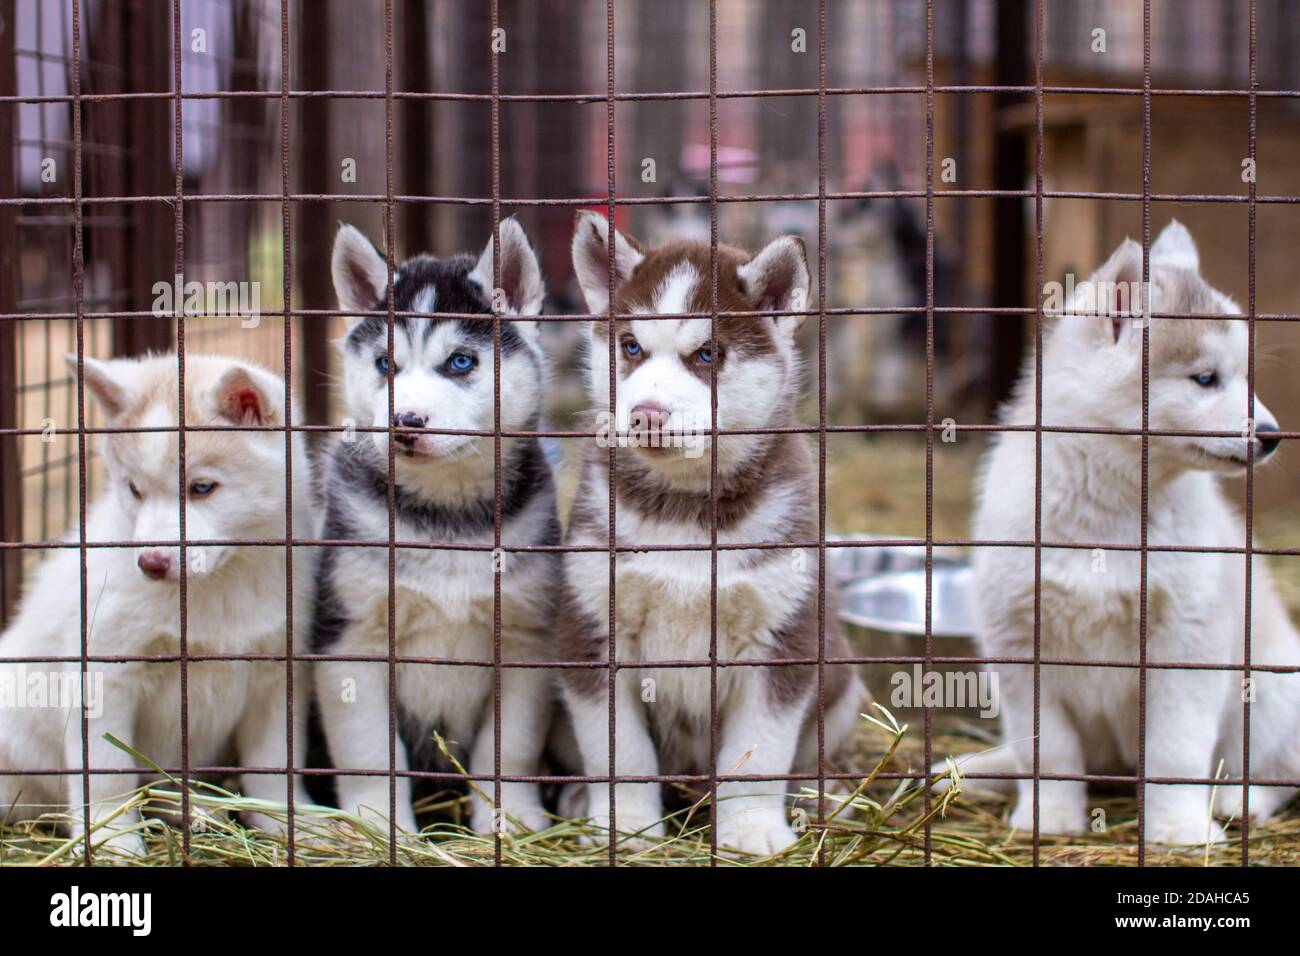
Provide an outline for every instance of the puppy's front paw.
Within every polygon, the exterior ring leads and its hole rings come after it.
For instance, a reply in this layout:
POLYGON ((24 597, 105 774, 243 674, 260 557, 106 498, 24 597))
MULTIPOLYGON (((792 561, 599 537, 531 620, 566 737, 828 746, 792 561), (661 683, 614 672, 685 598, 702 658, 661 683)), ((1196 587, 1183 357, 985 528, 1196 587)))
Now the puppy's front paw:
POLYGON ((750 811, 741 813, 732 818, 719 820, 717 839, 718 845, 728 847, 744 853, 760 856, 770 856, 780 852, 798 841, 798 836, 779 812, 750 811))
MULTIPOLYGON (((643 849, 654 845, 654 841, 665 836, 662 806, 658 786, 642 784, 623 784, 616 787, 616 821, 612 827, 620 836, 619 842, 622 846, 643 849)), ((588 823, 595 832, 579 838, 586 845, 606 844, 611 826, 609 811, 609 791, 605 785, 590 785, 588 792, 588 823)))
POLYGON ((553 822, 544 809, 538 802, 529 805, 512 808, 507 808, 507 814, 529 831, 535 833, 541 832, 552 826, 553 822))
MULTIPOLYGON (((1239 784, 1225 787, 1217 792, 1214 799, 1214 815, 1221 819, 1238 819, 1242 816, 1243 790, 1239 784)), ((1259 819, 1260 811, 1258 800, 1261 788, 1251 786, 1249 814, 1252 821, 1259 819)))
MULTIPOLYGON (((281 838, 286 837, 288 831, 287 818, 281 819, 258 813, 248 813, 243 815, 243 822, 248 828, 258 830, 272 837, 281 838)), ((212 825, 207 820, 204 825, 212 825)))
MULTIPOLYGON (((383 810, 366 803, 361 803, 354 808, 355 815, 367 823, 385 831, 389 830, 389 818, 383 810)), ((396 827, 399 832, 399 839, 403 833, 407 835, 417 835, 421 832, 410 806, 403 806, 399 801, 396 817, 396 827)), ((389 804, 385 801, 383 806, 386 810, 389 804)))
MULTIPOLYGON (((1250 786, 1249 811, 1251 822, 1264 822, 1270 818, 1289 801, 1295 792, 1287 788, 1250 786)), ((1219 789, 1215 799, 1215 816, 1224 819, 1240 819, 1242 815, 1242 787, 1237 784, 1219 789)))
MULTIPOLYGON (((619 808, 615 829, 620 835, 618 842, 621 846, 637 849, 644 849, 654 845, 657 840, 666 836, 663 820, 645 811, 639 812, 619 808)), ((607 842, 607 835, 611 828, 608 813, 596 813, 589 819, 589 826, 597 832, 583 835, 580 839, 585 845, 601 845, 607 842)))
MULTIPOLYGON (((1040 800, 1038 818, 1040 834, 1062 835, 1067 836, 1083 834, 1087 829, 1085 815, 1074 805, 1040 800)), ((1034 822, 1032 800, 1020 799, 1009 817, 1009 825, 1015 829, 1032 833, 1034 822)))
POLYGON ((540 832, 549 828, 552 824, 541 805, 535 801, 506 803, 500 817, 491 806, 481 800, 476 800, 473 807, 471 824, 476 833, 487 835, 494 833, 500 828, 502 833, 540 832))
POLYGON ((1161 815, 1150 820, 1146 826, 1146 842, 1176 846, 1204 846, 1207 842, 1211 844, 1220 844, 1226 842, 1226 833, 1223 827, 1217 822, 1210 820, 1207 813, 1184 813, 1177 815, 1161 815))
MULTIPOLYGON (((109 857, 136 859, 145 857, 148 851, 144 838, 139 832, 115 827, 109 827, 96 832, 91 836, 92 851, 96 859, 102 863, 109 857)), ((82 832, 73 835, 76 840, 74 853, 79 859, 84 855, 85 845, 82 832)))

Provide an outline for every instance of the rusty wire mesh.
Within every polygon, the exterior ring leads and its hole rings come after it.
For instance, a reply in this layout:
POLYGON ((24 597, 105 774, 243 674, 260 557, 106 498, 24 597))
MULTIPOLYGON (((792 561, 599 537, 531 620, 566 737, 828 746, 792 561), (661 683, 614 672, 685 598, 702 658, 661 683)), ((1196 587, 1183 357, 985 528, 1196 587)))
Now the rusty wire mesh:
MULTIPOLYGON (((279 50, 268 49, 279 77, 263 73, 257 53, 232 70, 242 78, 238 90, 186 91, 182 0, 134 13, 171 30, 170 76, 144 77, 119 55, 118 62, 93 64, 110 78, 86 90, 90 66, 82 33, 88 10, 82 0, 60 5, 71 47, 60 61, 68 79, 68 89, 47 89, 46 49, 1 51, 16 61, 33 60, 38 78, 35 91, 19 92, 11 75, 0 97, 12 115, 19 106, 36 107, 41 131, 33 142, 18 138, 8 117, 15 148, 36 147, 43 156, 58 154, 73 174, 65 195, 26 195, 18 188, 11 154, 0 201, 5 248, 40 246, 52 258, 70 254, 72 295, 20 287, 11 273, 0 288, 0 348, 8 351, 0 420, 5 483, 18 482, 40 502, 37 527, 10 516, 2 543, 7 601, 11 606, 22 556, 42 549, 79 548, 81 567, 81 653, 76 658, 0 659, 0 663, 77 663, 84 673, 91 663, 153 661, 180 664, 182 745, 180 766, 166 768, 183 782, 183 819, 190 819, 189 782, 199 772, 285 775, 289 811, 288 863, 295 864, 292 780, 296 775, 380 773, 390 779, 390 811, 395 811, 397 777, 464 781, 466 774, 397 768, 396 668, 400 663, 489 667, 495 675, 496 770, 490 779, 499 803, 502 781, 584 782, 658 781, 706 784, 714 798, 719 782, 771 778, 718 772, 717 672, 723 667, 816 665, 818 694, 818 768, 816 773, 781 775, 780 781, 815 781, 820 792, 830 780, 857 779, 858 774, 827 770, 824 731, 825 679, 828 664, 1032 664, 1035 684, 1035 737, 1038 731, 1037 691, 1042 665, 1135 668, 1139 673, 1139 758, 1134 774, 1045 774, 1040 768, 1036 742, 1031 773, 970 773, 971 778, 1033 779, 1035 822, 1033 860, 1039 862, 1038 784, 1042 779, 1137 784, 1139 863, 1145 863, 1145 784, 1241 785, 1244 829, 1249 833, 1249 784, 1300 786, 1300 780, 1261 780, 1250 773, 1249 700, 1243 704, 1243 778, 1147 776, 1145 764, 1146 672, 1159 668, 1300 673, 1300 665, 1260 667, 1251 663, 1250 561, 1247 560, 1243 664, 1147 660, 1147 554, 1186 551, 1300 557, 1300 548, 1264 548, 1254 542, 1254 456, 1246 470, 1246 537, 1239 548, 1198 548, 1147 543, 1147 467, 1149 438, 1162 436, 1235 436, 1236 433, 1149 428, 1148 329, 1143 329, 1142 427, 1137 430, 1043 425, 1041 348, 1035 369, 1036 422, 1033 425, 955 424, 957 432, 1033 432, 1037 448, 1034 540, 975 540, 934 534, 936 322, 943 318, 982 313, 1006 322, 1032 320, 1033 342, 1042 342, 1042 306, 940 305, 935 301, 935 208, 938 200, 1028 200, 1033 206, 1031 258, 1034 263, 1035 289, 1044 283, 1044 205, 1047 200, 1109 201, 1141 204, 1142 250, 1150 251, 1153 203, 1244 204, 1248 216, 1248 297, 1245 317, 1250 336, 1249 396, 1255 395, 1255 329, 1260 322, 1296 323, 1298 313, 1256 310, 1256 210, 1262 205, 1295 206, 1300 196, 1259 194, 1252 179, 1245 195, 1156 191, 1152 187, 1152 104, 1158 97, 1238 97, 1249 111, 1248 158, 1257 157, 1257 105, 1262 99, 1300 99, 1300 89, 1260 87, 1258 0, 1248 0, 1228 20, 1246 30, 1249 80, 1245 87, 1162 87, 1152 83, 1152 0, 1133 4, 1140 7, 1141 87, 1045 84, 1045 0, 1032 0, 1033 82, 981 84, 936 82, 936 0, 924 0, 924 83, 836 86, 828 83, 827 0, 817 2, 817 85, 782 89, 719 89, 718 0, 708 0, 708 88, 671 92, 617 91, 615 0, 604 0, 605 90, 553 94, 502 93, 500 54, 491 53, 488 93, 398 91, 396 81, 394 0, 383 0, 383 89, 293 88, 291 70, 297 50, 289 5, 242 7, 249 42, 278 38, 279 50), (119 336, 142 335, 145 347, 165 347, 174 333, 180 384, 180 487, 185 488, 185 434, 199 429, 184 424, 185 352, 208 348, 241 348, 233 339, 215 338, 179 311, 162 335, 148 322, 158 317, 142 307, 138 277, 129 288, 93 281, 87 270, 87 246, 111 246, 112 232, 154 226, 160 211, 168 216, 175 274, 202 269, 194 247, 227 265, 242 252, 221 245, 232 231, 225 217, 256 215, 278 218, 281 305, 261 311, 275 322, 267 331, 282 336, 282 351, 261 340, 259 358, 283 363, 286 401, 289 406, 304 389, 302 350, 310 353, 312 372, 323 374, 317 333, 309 343, 300 323, 300 343, 294 341, 294 321, 323 324, 335 315, 330 307, 294 308, 297 215, 316 221, 312 205, 336 202, 378 205, 382 210, 390 281, 396 266, 399 214, 405 205, 438 204, 487 211, 498 247, 502 205, 563 210, 603 207, 612 226, 621 207, 706 205, 712 260, 719 247, 719 207, 729 203, 814 202, 817 208, 818 306, 801 313, 817 322, 818 414, 816 423, 773 429, 718 429, 713 381, 712 474, 716 482, 716 437, 793 431, 818 437, 818 534, 814 541, 719 543, 715 491, 709 498, 710 538, 708 546, 615 543, 616 488, 612 466, 607 547, 504 546, 501 539, 501 439, 511 437, 597 438, 585 430, 503 431, 500 420, 500 363, 494 390, 498 401, 492 431, 428 431, 436 434, 469 434, 494 439, 496 490, 493 543, 398 542, 395 531, 392 442, 389 443, 389 534, 385 541, 338 541, 296 536, 292 524, 290 430, 321 437, 344 429, 327 423, 328 406, 309 387, 309 423, 270 429, 285 432, 286 537, 264 540, 198 541, 186 538, 183 500, 179 541, 153 543, 180 546, 180 645, 175 655, 91 655, 87 646, 86 549, 138 547, 142 541, 89 541, 85 537, 87 502, 94 490, 95 465, 88 439, 111 431, 98 425, 77 378, 55 376, 51 355, 67 340, 80 368, 83 357, 104 349, 107 331, 101 320, 113 323, 114 348, 119 336), (394 581, 398 548, 609 553, 609 662, 502 660, 500 578, 496 576, 493 657, 479 660, 406 657, 398 653, 394 581), (282 655, 199 655, 190 653, 186 637, 186 548, 198 544, 282 547, 370 547, 388 550, 388 654, 382 658, 309 654, 299 650, 291 597, 286 599, 286 648, 282 655), (191 765, 188 748, 187 666, 196 660, 272 660, 285 662, 290 703, 286 734, 292 743, 294 662, 342 659, 387 664, 389 669, 389 770, 294 767, 290 745, 287 767, 200 767, 191 765), (654 667, 708 667, 711 677, 710 733, 713 759, 707 773, 619 777, 615 765, 616 557, 623 552, 708 550, 712 557, 710 654, 707 660, 654 661, 654 667), (512 667, 604 669, 609 677, 609 766, 606 775, 515 776, 500 773, 501 670, 512 667), (1031 657, 952 657, 935 653, 928 603, 935 547, 1031 548, 1035 554, 1034 649, 1031 657), (817 549, 819 647, 815 659, 724 659, 717 656, 717 555, 724 550, 817 549), (924 546, 927 586, 926 630, 922 654, 827 657, 825 644, 827 549, 848 547, 924 546), (1143 494, 1140 544, 1045 540, 1042 535, 1041 436, 1055 432, 1140 436, 1143 494), (1137 661, 1044 657, 1042 653, 1041 553, 1045 549, 1102 549, 1140 553, 1142 577, 1137 661), (827 414, 827 325, 851 317, 913 315, 924 318, 926 416, 923 423, 833 423, 827 414), (845 200, 912 199, 925 201, 925 304, 833 307, 827 305, 828 204, 845 200), (925 436, 925 537, 827 540, 827 437, 837 434, 905 433, 925 436), (560 198, 502 196, 502 105, 514 103, 603 105, 607 125, 605 195, 560 198), (1047 95, 1140 97, 1142 107, 1142 187, 1140 191, 1051 189, 1044 182, 1044 99, 1047 95), (730 100, 814 98, 817 105, 817 187, 815 191, 723 192, 719 189, 719 105, 730 100), (973 94, 1028 97, 1033 107, 1032 188, 937 188, 935 97, 973 94), (924 188, 832 189, 828 181, 829 102, 834 98, 913 96, 924 101, 924 188), (706 195, 630 196, 620 194, 616 167, 616 108, 620 103, 703 102, 709 111, 708 190, 706 195), (443 103, 485 104, 490 111, 490 195, 438 195, 399 191, 399 110, 443 103), (302 106, 305 118, 323 101, 382 102, 383 191, 330 193, 322 180, 300 182, 296 191, 291 167, 291 106, 302 106), (158 132, 158 116, 148 111, 168 112, 170 183, 130 175, 110 163, 95 166, 107 178, 88 196, 84 172, 93 151, 102 148, 87 141, 87 120, 101 110, 142 110, 137 122, 158 132), (185 110, 215 104, 240 112, 241 148, 279 148, 279 179, 236 169, 217 187, 196 192, 186 180, 187 150, 222 147, 211 140, 228 131, 185 129, 185 110), (40 396, 44 419, 62 402, 64 417, 76 426, 31 428, 16 404, 40 396), (42 435, 62 436, 70 450, 52 457, 49 442, 18 455, 18 441, 38 442, 42 435), (71 129, 63 136, 46 129, 50 109, 67 109, 71 129), (200 225, 186 220, 190 210, 212 204, 224 216, 200 225), (73 540, 55 540, 55 532, 75 516, 73 540), (263 105, 278 105, 277 124, 255 112, 263 105), (23 456, 40 463, 23 470, 17 464, 23 456)), ((89 767, 86 752, 80 769, 0 768, 0 774, 81 774, 86 800, 86 861, 93 857, 89 832, 89 781, 92 773, 148 773, 89 767)), ((390 348, 397 317, 455 317, 453 313, 386 312, 390 348)), ((925 706, 924 760, 932 764, 933 708, 925 706)), ((718 319, 716 270, 710 311, 657 317, 718 319)), ((924 780, 927 771, 882 771, 880 780, 924 780)), ((555 324, 588 320, 563 311, 539 317, 555 324)), ((494 30, 501 20, 497 0, 489 0, 487 23, 494 30)), ((613 334, 610 336, 610 404, 616 392, 613 334)), ((511 319, 494 312, 494 343, 500 349, 501 323, 511 319)), ((390 861, 397 862, 396 824, 390 822, 390 861)), ((1218 318, 1218 316, 1152 312, 1152 317, 1218 318)), ((1241 863, 1250 862, 1250 839, 1241 839, 1241 863)), ((932 823, 925 823, 925 854, 930 861, 932 823)), ((203 430, 259 430, 251 426, 206 426, 203 430)), ((614 292, 613 230, 611 229, 610 290, 614 292)), ((189 825, 182 827, 182 849, 189 851, 189 825)), ((612 832, 609 861, 618 861, 612 832)), ((1279 438, 1294 440, 1300 432, 1281 432, 1279 438)), ((614 816, 614 788, 610 787, 610 817, 614 816)), ((740 315, 777 315, 760 309, 740 315)))

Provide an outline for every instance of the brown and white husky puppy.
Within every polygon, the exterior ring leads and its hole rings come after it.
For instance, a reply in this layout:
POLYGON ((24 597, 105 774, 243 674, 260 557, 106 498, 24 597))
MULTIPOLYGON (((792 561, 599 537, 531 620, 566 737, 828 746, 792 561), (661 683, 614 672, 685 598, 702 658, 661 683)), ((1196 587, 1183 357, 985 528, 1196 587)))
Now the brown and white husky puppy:
MULTIPOLYGON (((708 318, 656 319, 621 318, 614 323, 617 407, 609 403, 609 322, 591 322, 589 391, 602 435, 619 442, 614 474, 617 546, 703 546, 703 550, 622 552, 615 558, 616 651, 619 661, 695 661, 696 665, 619 669, 615 680, 616 770, 619 776, 708 772, 710 765, 710 389, 716 375, 718 429, 777 428, 794 424, 800 373, 794 338, 801 316, 734 316, 734 311, 803 311, 808 298, 809 271, 802 241, 781 236, 755 255, 722 244, 717 251, 719 311, 714 339, 708 318)), ((718 843, 744 851, 770 855, 796 840, 785 809, 791 784, 780 777, 816 769, 817 668, 813 665, 763 667, 748 664, 717 667, 718 772, 769 778, 723 782, 718 788, 718 843)), ((816 659, 818 652, 816 561, 794 549, 735 549, 717 553, 717 659, 816 659)), ((725 435, 717 439, 717 544, 805 542, 817 536, 817 496, 813 460, 801 435, 788 433, 725 435)), ((623 315, 709 312, 711 296, 709 243, 679 241, 647 249, 616 231, 614 314, 623 315)), ((610 557, 602 551, 568 553, 558 632, 572 660, 605 661, 608 647, 610 557)), ((566 669, 565 692, 587 776, 609 774, 608 673, 603 668, 566 669)), ((608 442, 599 438, 587 445, 567 535, 569 545, 604 548, 609 535, 610 477, 608 442)), ((587 792, 594 825, 651 837, 663 834, 660 786, 652 783, 617 783, 615 821, 610 821, 608 783, 594 783, 587 792)), ((575 270, 591 314, 609 311, 608 223, 599 215, 582 213, 571 246, 575 270)), ((832 756, 843 742, 858 712, 863 689, 850 665, 826 668, 825 752, 832 756)), ((826 657, 844 657, 848 647, 826 594, 826 657)))

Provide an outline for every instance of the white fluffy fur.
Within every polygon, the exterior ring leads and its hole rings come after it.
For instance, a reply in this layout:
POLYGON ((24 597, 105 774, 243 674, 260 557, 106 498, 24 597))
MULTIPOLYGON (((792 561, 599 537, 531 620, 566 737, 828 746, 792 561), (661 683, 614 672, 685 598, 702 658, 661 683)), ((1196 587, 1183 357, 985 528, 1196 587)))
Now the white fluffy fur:
MULTIPOLYGON (((523 228, 516 219, 510 217, 500 221, 498 229, 502 248, 500 285, 496 285, 495 237, 490 238, 470 274, 470 279, 481 287, 490 299, 494 289, 500 289, 503 294, 503 313, 511 315, 536 315, 541 313, 545 291, 539 264, 523 228)), ((539 323, 533 322, 514 323, 514 327, 536 339, 540 331, 539 323)))
MULTIPOLYGON (((1138 660, 1140 556, 1136 551, 1108 550, 1099 558, 1090 550, 1043 549, 1041 556, 1041 647, 1044 658, 1138 660)), ((1053 541, 1137 545, 1140 540, 1140 438, 1047 433, 1042 436, 1042 538, 1053 541)), ((1245 571, 1243 555, 1153 552, 1148 555, 1148 661, 1240 663, 1243 656, 1245 571)), ((1043 357, 1043 424, 1137 428, 1141 425, 1141 328, 1133 321, 1067 314, 1046 335, 1043 357)), ((1150 428, 1241 432, 1247 408, 1245 323, 1228 320, 1226 330, 1195 320, 1155 319, 1151 325, 1150 428), (1190 377, 1212 369, 1220 375, 1217 388, 1203 388, 1190 377)), ((1135 669, 1044 666, 1041 672, 1039 759, 1045 775, 1136 769, 1138 741, 1138 673, 1135 669)), ((1221 757, 1229 775, 1241 775, 1241 673, 1218 670, 1147 670, 1145 773, 1150 777, 1212 777, 1221 757)), ((1150 438, 1148 544, 1242 548, 1246 540, 1244 525, 1212 472, 1242 473, 1248 438, 1150 438)), ((999 547, 979 549, 975 558, 982 654, 1033 656, 1033 549, 999 547)), ((1034 539, 1034 433, 1001 434, 982 470, 973 533, 980 540, 1034 539)), ((1294 778, 1300 771, 1300 676, 1257 673, 1251 732, 1251 775, 1258 778, 1294 778)), ((1147 839, 1185 845, 1224 838, 1221 826, 1211 819, 1207 786, 1146 785, 1147 839)), ((1161 234, 1150 256, 1153 310, 1168 311, 1171 298, 1191 292, 1226 316, 1240 314, 1235 305, 1200 279, 1194 243, 1176 222, 1161 234)), ((1032 768, 1032 668, 1000 665, 1004 733, 1011 749, 965 760, 968 771, 1032 768)), ((1252 664, 1295 664, 1300 658, 1300 640, 1275 591, 1264 560, 1256 558, 1252 570, 1252 664)), ((1039 823, 1045 833, 1082 833, 1090 821, 1084 783, 1045 780, 1040 784, 1039 823)), ((1141 248, 1127 241, 1092 279, 1133 281, 1141 277, 1141 248)), ((1003 417, 1006 423, 1034 423, 1032 367, 1003 417)), ((1290 798, 1291 790, 1255 786, 1249 799, 1253 817, 1266 818, 1290 798)), ((1011 824, 1028 830, 1033 823, 1032 782, 1021 780, 1011 824)), ((1241 787, 1222 788, 1216 810, 1239 812, 1241 787)), ((1255 422, 1277 426, 1267 409, 1256 401, 1255 422)))
MULTIPOLYGON (((709 660, 710 555, 708 551, 644 551, 619 556, 616 581, 618 657, 625 661, 709 660)), ((710 672, 708 667, 620 669, 616 690, 616 768, 619 775, 677 773, 709 765, 710 672), (655 703, 642 703, 643 680, 654 680, 655 703), (658 753, 651 738, 652 725, 661 744, 658 753)), ((816 768, 816 753, 800 735, 811 697, 778 708, 770 699, 767 675, 762 667, 725 667, 718 670, 717 710, 720 732, 717 772, 773 776, 816 768)), ((718 553, 717 600, 717 654, 720 659, 763 659, 779 655, 774 633, 807 596, 809 574, 792 573, 787 555, 758 563, 753 552, 723 550, 718 553)), ((784 782, 727 782, 719 785, 718 844, 764 855, 779 851, 796 839, 787 818, 784 782)), ((608 773, 607 701, 603 695, 593 698, 568 688, 566 698, 588 775, 608 773)), ((586 615, 604 625, 608 615, 608 554, 585 552, 566 555, 566 576, 584 585, 572 589, 586 615)), ((620 509, 617 514, 617 540, 649 545, 708 545, 708 532, 620 509)), ((622 783, 617 786, 617 831, 662 836, 659 784, 622 783)), ((718 534, 718 545, 772 539, 790 498, 803 490, 779 486, 766 491, 763 502, 740 525, 718 534)), ((854 686, 826 716, 826 750, 832 754, 845 738, 857 716, 863 693, 854 677, 854 686)), ((608 784, 590 784, 587 807, 596 827, 609 828, 608 784)), ((592 497, 607 527, 607 486, 602 483, 592 497)), ((571 535, 573 546, 604 546, 604 536, 571 535)))
MULTIPOLYGON (((572 256, 576 276, 591 314, 597 315, 609 309, 609 223, 605 216, 587 211, 579 214, 572 243, 572 256)), ((627 281, 638 265, 644 260, 644 256, 616 229, 614 233, 614 273, 615 287, 627 281)))
MULTIPOLYGON (((404 657, 491 660, 493 655, 493 555, 482 551, 399 550, 396 591, 397 654, 404 657)), ((467 753, 469 773, 489 779, 495 771, 491 668, 447 665, 402 665, 397 668, 397 693, 403 712, 442 734, 454 747, 467 753)), ((324 661, 317 667, 317 690, 335 766, 385 771, 389 770, 388 665, 324 661)), ((360 548, 341 553, 333 578, 339 597, 355 620, 331 651, 338 654, 384 657, 388 652, 386 551, 360 548)), ((536 774, 549 723, 554 693, 546 670, 507 668, 502 670, 502 774, 536 774)), ((536 660, 546 658, 546 590, 552 585, 542 577, 529 575, 502 582, 502 661, 536 660)), ((360 814, 386 819, 389 813, 389 779, 385 776, 339 776, 339 805, 360 814)), ((535 784, 503 783, 502 807, 509 817, 536 831, 548 826, 535 784)), ((380 541, 388 535, 387 513, 357 508, 351 515, 359 536, 380 541)), ((397 778, 397 826, 411 834, 419 831, 412 809, 410 779, 397 778)), ((475 829, 486 834, 495 828, 490 805, 475 799, 471 817, 475 829)), ((399 541, 420 541, 418 532, 399 523, 395 532, 399 541)), ((410 770, 408 754, 400 739, 397 745, 397 771, 410 770)), ((546 516, 538 512, 519 516, 522 524, 537 526, 546 516)), ((491 532, 458 543, 491 545, 491 532)), ((491 797, 493 782, 480 779, 478 785, 491 797)), ((502 539, 506 545, 523 541, 513 535, 502 539)))
MULTIPOLYGON (((84 820, 83 768, 113 770, 137 766, 139 761, 104 739, 111 733, 163 767, 180 767, 180 664, 143 662, 89 664, 90 681, 103 681, 103 715, 90 721, 85 765, 79 707, 0 708, 0 766, 78 770, 66 776, 0 776, 0 802, 20 819, 53 807, 66 808, 74 836, 81 833, 84 820)), ((286 650, 286 608, 292 602, 299 651, 308 619, 314 560, 309 550, 296 549, 293 562, 294 594, 287 601, 285 547, 190 546, 188 550, 188 654, 283 654, 286 650)), ((188 663, 189 762, 193 767, 225 765, 230 759, 249 767, 286 767, 286 664, 219 661, 188 663)), ((178 548, 87 548, 86 557, 87 650, 91 656, 178 654, 179 646, 178 548), (152 581, 136 566, 141 553, 161 550, 172 557, 166 578, 152 581)), ((187 479, 219 482, 212 494, 186 503, 186 540, 275 538, 285 536, 284 433, 188 433, 187 479)), ((108 482, 87 513, 86 541, 154 541, 178 538, 178 460, 175 434, 105 436, 101 444, 108 482)), ((0 656, 78 656, 81 652, 79 548, 55 551, 31 576, 17 617, 0 640, 0 656)), ((86 392, 100 400, 112 428, 176 424, 176 356, 162 356, 139 361, 86 362, 86 392)), ((200 404, 186 418, 212 421, 229 386, 253 387, 270 423, 284 423, 284 382, 265 370, 229 358, 187 356, 187 402, 200 404)), ((316 536, 310 464, 300 435, 293 435, 294 534, 300 537, 316 536)), ((88 777, 91 825, 108 817, 141 781, 135 774, 93 773, 88 777)), ((294 766, 303 767, 308 678, 300 664, 294 686, 294 766)), ((242 783, 244 795, 282 802, 288 797, 284 775, 247 774, 242 783)), ((133 852, 142 849, 134 812, 118 817, 105 830, 116 845, 133 852)), ((78 663, 30 664, 27 668, 77 672, 78 663)), ((296 802, 309 800, 297 777, 292 786, 296 802)), ((270 829, 273 822, 256 815, 251 822, 270 829)), ((78 541, 76 529, 62 540, 78 541)), ((11 678, 17 665, 4 664, 11 678)))

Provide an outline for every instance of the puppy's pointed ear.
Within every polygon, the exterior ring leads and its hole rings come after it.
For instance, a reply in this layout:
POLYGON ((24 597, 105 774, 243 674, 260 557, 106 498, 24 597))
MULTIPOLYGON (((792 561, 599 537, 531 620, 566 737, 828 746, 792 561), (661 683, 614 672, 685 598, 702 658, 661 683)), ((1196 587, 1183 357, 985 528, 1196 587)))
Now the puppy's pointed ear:
POLYGON ((1142 288, 1143 252, 1141 245, 1132 239, 1125 239, 1106 262, 1091 276, 1086 284, 1076 292, 1071 311, 1097 317, 1103 343, 1118 344, 1131 336, 1134 318, 1141 316, 1145 312, 1144 292, 1142 288))
POLYGON ((1175 218, 1162 230, 1151 248, 1152 263, 1159 262, 1184 268, 1199 273, 1199 256, 1195 242, 1187 228, 1175 218))
MULTIPOLYGON (((609 224, 606 216, 590 211, 582 211, 577 215, 572 243, 572 255, 574 270, 591 315, 607 312, 609 305, 609 224)), ((645 257, 634 242, 615 229, 614 234, 614 268, 616 289, 628 281, 645 257)))
POLYGON ((383 298, 388 284, 388 271, 386 258, 359 230, 348 224, 342 224, 336 236, 332 256, 332 277, 340 308, 344 312, 367 311, 376 309, 383 298))
MULTIPOLYGON (((106 361, 83 356, 84 382, 86 390, 90 393, 109 419, 116 419, 126 412, 132 397, 137 362, 133 360, 118 359, 106 361)), ((77 357, 74 353, 64 354, 65 363, 73 375, 77 374, 77 357)))
MULTIPOLYGON (((766 311, 789 311, 801 312, 809 309, 810 275, 804 241, 796 236, 785 235, 772 241, 737 271, 747 297, 756 309, 766 311)), ((769 319, 779 332, 792 336, 802 324, 805 315, 775 316, 769 319)))
POLYGON ((236 364, 222 374, 213 389, 213 399, 217 415, 232 424, 251 426, 277 424, 279 416, 279 407, 275 399, 248 368, 236 364))
MULTIPOLYGON (((513 315, 535 315, 541 312, 545 291, 539 264, 535 253, 522 227, 514 217, 500 221, 499 228, 502 252, 501 261, 500 290, 504 298, 504 312, 513 315)), ((478 284, 490 298, 494 297, 495 282, 494 269, 494 237, 490 237, 469 278, 478 284)), ((539 323, 512 323, 523 333, 535 337, 539 334, 539 323)))

